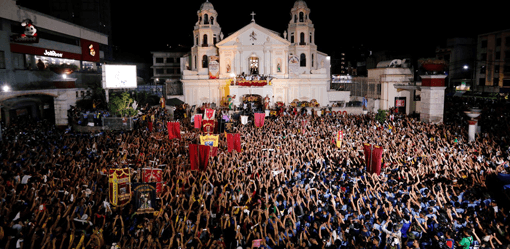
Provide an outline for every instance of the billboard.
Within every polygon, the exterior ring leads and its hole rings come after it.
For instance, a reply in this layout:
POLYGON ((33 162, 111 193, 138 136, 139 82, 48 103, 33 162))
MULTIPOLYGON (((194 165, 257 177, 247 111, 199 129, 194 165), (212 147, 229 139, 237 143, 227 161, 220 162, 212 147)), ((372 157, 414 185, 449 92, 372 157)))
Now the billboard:
POLYGON ((103 65, 102 72, 102 83, 104 89, 116 89, 137 88, 137 74, 135 65, 103 65))

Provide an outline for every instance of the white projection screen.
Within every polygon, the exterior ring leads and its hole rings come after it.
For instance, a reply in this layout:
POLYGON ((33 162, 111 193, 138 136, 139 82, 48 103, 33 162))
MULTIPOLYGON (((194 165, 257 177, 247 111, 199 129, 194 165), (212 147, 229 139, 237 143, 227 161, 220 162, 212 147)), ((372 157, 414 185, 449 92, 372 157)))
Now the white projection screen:
POLYGON ((103 82, 103 89, 118 89, 137 88, 137 73, 135 65, 110 65, 106 64, 108 65, 103 65, 103 70, 102 74, 103 82))

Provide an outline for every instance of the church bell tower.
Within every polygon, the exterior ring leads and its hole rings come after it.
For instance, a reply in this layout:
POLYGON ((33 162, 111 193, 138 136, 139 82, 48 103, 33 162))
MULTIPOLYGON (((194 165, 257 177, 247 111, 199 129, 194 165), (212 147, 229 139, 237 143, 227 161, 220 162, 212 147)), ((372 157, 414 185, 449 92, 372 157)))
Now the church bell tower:
POLYGON ((211 3, 208 0, 202 4, 197 12, 198 20, 194 27, 193 35, 194 45, 192 48, 191 69, 194 71, 200 71, 207 68, 209 63, 209 56, 217 56, 218 52, 215 44, 220 41, 223 37, 220 26, 217 21, 217 17, 218 15, 211 3))
POLYGON ((287 35, 288 33, 287 40, 292 43, 289 52, 298 57, 300 61, 300 66, 305 74, 309 74, 311 70, 314 70, 318 68, 317 62, 317 47, 315 44, 315 31, 314 26, 310 18, 310 10, 304 0, 297 0, 291 10, 291 19, 288 26, 287 35))

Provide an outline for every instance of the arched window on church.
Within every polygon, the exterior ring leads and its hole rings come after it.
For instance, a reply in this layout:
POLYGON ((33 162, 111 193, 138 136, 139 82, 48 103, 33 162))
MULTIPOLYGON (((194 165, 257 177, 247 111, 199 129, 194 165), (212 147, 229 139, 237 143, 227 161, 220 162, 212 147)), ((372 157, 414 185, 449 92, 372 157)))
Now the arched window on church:
POLYGON ((312 32, 310 32, 309 39, 310 44, 314 43, 312 41, 312 32))
POLYGON ((209 46, 208 45, 208 42, 207 38, 208 40, 207 34, 204 34, 203 37, 203 42, 202 46, 205 47, 209 46))
POLYGON ((213 37, 213 44, 214 46, 217 42, 217 38, 216 33, 213 37))
POLYGON ((199 44, 199 40, 198 36, 199 35, 195 36, 195 45, 197 46, 201 45, 199 44))
POLYGON ((300 56, 300 67, 306 67, 306 56, 303 52, 300 56))
POLYGON ((312 54, 311 57, 311 66, 313 69, 314 65, 314 54, 312 54))
POLYGON ((214 17, 209 18, 211 19, 211 25, 214 25, 214 17))
POLYGON ((209 24, 209 19, 208 14, 204 14, 204 24, 209 24))
POLYGON ((197 57, 195 54, 194 59, 194 69, 197 69, 197 57))
POLYGON ((297 23, 297 15, 294 15, 294 23, 297 23))
POLYGON ((295 42, 294 33, 291 33, 291 37, 290 35, 291 41, 289 42, 294 43, 295 42))
POLYGON ((305 35, 304 32, 301 32, 300 35, 300 45, 306 45, 305 39, 305 35))
POLYGON ((208 68, 208 56, 206 55, 204 55, 202 61, 202 68, 208 68))
POLYGON ((299 14, 299 22, 304 22, 304 14, 305 13, 301 12, 299 14))

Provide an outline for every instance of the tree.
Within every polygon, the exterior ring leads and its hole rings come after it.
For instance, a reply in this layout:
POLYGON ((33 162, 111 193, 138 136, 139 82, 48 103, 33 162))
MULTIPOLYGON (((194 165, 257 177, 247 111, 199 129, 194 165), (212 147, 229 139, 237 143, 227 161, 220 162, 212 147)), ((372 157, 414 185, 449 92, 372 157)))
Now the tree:
POLYGON ((387 110, 383 110, 379 109, 377 114, 376 115, 375 119, 381 124, 383 124, 385 122, 387 115, 387 110))
POLYGON ((133 108, 132 105, 133 101, 134 101, 130 96, 128 92, 124 92, 119 94, 115 94, 110 98, 110 102, 108 104, 108 108, 111 113, 115 115, 128 116, 132 116, 136 115, 138 111, 133 108))

